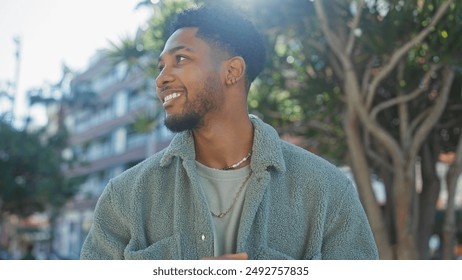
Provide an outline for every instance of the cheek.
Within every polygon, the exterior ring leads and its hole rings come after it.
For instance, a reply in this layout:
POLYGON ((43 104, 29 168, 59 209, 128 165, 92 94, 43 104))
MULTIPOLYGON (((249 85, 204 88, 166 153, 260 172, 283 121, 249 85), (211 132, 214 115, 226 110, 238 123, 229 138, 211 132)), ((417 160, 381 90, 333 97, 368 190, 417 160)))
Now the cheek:
POLYGON ((204 82, 207 78, 208 75, 201 70, 200 68, 195 67, 191 67, 186 70, 186 68, 181 78, 184 83, 199 83, 204 82))
POLYGON ((207 82, 210 77, 204 73, 198 71, 195 73, 188 73, 188 75, 184 75, 181 79, 181 81, 185 88, 187 89, 188 93, 196 92, 200 92, 207 88, 207 82))

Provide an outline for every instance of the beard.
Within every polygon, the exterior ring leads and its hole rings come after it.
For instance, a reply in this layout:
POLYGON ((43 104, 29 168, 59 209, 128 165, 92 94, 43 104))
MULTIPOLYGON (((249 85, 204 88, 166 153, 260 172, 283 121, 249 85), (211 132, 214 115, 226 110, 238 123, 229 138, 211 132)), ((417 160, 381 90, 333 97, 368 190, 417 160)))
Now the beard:
POLYGON ((222 90, 218 76, 212 75, 207 78, 202 87, 202 89, 195 90, 197 94, 196 98, 192 102, 189 98, 189 94, 186 96, 187 100, 181 114, 167 115, 164 121, 164 125, 172 132, 182 132, 182 131, 198 129, 204 125, 204 117, 207 112, 216 111, 220 108, 218 96, 219 97, 222 90))
POLYGON ((175 115, 166 117, 164 121, 164 125, 168 128, 167 129, 174 133, 189 130, 195 129, 200 127, 203 119, 201 115, 200 115, 196 112, 188 112, 182 115, 175 115))

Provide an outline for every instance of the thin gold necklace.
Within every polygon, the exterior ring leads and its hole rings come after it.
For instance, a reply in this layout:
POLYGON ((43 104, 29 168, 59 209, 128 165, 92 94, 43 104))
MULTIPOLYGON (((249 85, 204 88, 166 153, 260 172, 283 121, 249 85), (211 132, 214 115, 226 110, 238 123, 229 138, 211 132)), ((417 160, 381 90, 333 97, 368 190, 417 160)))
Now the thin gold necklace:
POLYGON ((248 160, 251 156, 252 155, 252 151, 250 151, 246 156, 236 163, 233 164, 227 167, 221 169, 223 170, 227 170, 234 169, 238 167, 243 163, 248 160))
POLYGON ((240 195, 252 173, 252 171, 251 169, 248 175, 247 175, 239 189, 239 190, 233 200, 233 201, 227 210, 218 214, 217 214, 210 210, 212 216, 219 218, 223 218, 224 217, 232 210, 238 199, 240 195))

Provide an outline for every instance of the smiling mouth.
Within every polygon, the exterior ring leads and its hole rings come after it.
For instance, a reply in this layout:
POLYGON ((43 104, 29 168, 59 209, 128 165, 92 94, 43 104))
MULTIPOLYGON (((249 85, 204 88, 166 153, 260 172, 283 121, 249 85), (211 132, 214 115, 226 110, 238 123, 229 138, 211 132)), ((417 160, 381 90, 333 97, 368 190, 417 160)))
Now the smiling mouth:
POLYGON ((171 94, 170 94, 165 97, 163 101, 163 105, 164 105, 171 101, 172 100, 177 98, 181 96, 181 94, 176 92, 171 94))

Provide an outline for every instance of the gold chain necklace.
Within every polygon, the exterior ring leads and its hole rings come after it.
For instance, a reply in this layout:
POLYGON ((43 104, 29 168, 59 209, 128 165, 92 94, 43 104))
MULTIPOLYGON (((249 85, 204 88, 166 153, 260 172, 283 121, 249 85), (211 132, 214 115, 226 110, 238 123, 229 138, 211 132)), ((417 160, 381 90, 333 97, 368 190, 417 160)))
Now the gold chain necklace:
POLYGON ((232 210, 238 199, 240 195, 252 173, 251 169, 248 175, 247 175, 239 189, 239 190, 233 200, 233 201, 227 210, 218 214, 216 214, 212 211, 210 209, 211 215, 218 218, 222 218, 224 217, 232 210))
POLYGON ((252 155, 252 151, 250 151, 247 155, 238 162, 222 169, 223 170, 227 170, 234 169, 238 167, 243 163, 248 160, 251 156, 252 155))

